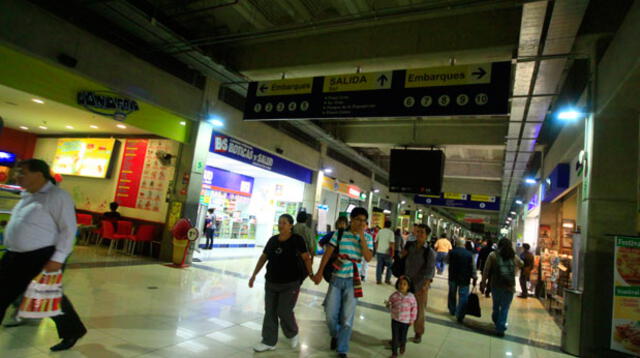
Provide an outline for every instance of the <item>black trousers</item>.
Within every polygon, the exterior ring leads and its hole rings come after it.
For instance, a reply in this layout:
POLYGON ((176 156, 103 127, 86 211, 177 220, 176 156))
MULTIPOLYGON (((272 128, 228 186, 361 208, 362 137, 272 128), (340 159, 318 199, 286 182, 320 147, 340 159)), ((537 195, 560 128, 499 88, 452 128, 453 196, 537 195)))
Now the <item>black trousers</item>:
POLYGON ((398 355, 398 348, 402 347, 406 344, 407 340, 407 335, 410 325, 405 323, 400 322, 392 319, 391 323, 392 331, 392 352, 394 355, 398 355))
POLYGON ((530 278, 530 276, 529 274, 525 274, 521 272, 519 279, 519 281, 522 293, 521 296, 524 297, 528 297, 528 289, 527 284, 530 278))
POLYGON ((211 228, 207 228, 205 231, 206 243, 205 248, 211 249, 213 246, 215 229, 211 228))
MULTIPOLYGON (((24 293, 32 279, 40 273, 55 251, 55 247, 52 246, 33 251, 21 253, 7 251, 0 262, 0 322, 2 322, 6 310, 14 300, 24 293)), ((83 324, 68 298, 63 295, 61 305, 62 315, 52 317, 56 325, 59 337, 63 339, 68 338, 77 338, 85 334, 87 330, 83 324)))
POLYGON ((278 338, 278 322, 285 336, 289 338, 295 337, 298 333, 298 326, 295 317, 294 310, 300 290, 300 281, 282 284, 274 283, 267 281, 265 285, 265 313, 263 321, 262 334, 262 343, 271 346, 276 346, 278 338))

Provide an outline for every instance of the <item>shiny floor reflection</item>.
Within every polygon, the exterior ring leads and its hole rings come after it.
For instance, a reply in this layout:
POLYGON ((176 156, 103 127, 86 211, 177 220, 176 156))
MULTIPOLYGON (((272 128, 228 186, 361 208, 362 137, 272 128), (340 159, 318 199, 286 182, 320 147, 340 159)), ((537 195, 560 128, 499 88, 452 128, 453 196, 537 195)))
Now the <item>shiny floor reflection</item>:
MULTIPOLYGON (((56 328, 49 319, 14 328, 0 328, 0 357, 7 357, 213 357, 334 357, 336 353, 329 351, 329 341, 322 308, 322 301, 327 287, 325 283, 317 286, 306 280, 296 308, 297 319, 300 326, 300 348, 295 351, 290 348, 288 340, 281 336, 275 351, 255 354, 251 347, 259 341, 263 308, 262 276, 254 289, 248 288, 246 278, 253 268, 260 249, 221 249, 200 252, 197 256, 202 261, 187 269, 174 269, 136 257, 116 255, 107 256, 103 249, 77 247, 65 280, 65 289, 90 331, 71 351, 53 354, 47 348, 57 342, 56 328)), ((570 357, 559 352, 560 330, 536 299, 514 300, 510 314, 507 338, 497 338, 490 334, 491 299, 481 298, 483 318, 468 317, 461 326, 446 313, 447 283, 445 277, 437 277, 429 294, 426 332, 421 344, 408 343, 405 357, 538 357, 570 357)), ((390 317, 382 303, 392 291, 392 286, 371 283, 375 269, 371 263, 364 287, 365 295, 357 309, 350 357, 388 357, 392 353, 384 347, 384 341, 390 338, 390 317)))

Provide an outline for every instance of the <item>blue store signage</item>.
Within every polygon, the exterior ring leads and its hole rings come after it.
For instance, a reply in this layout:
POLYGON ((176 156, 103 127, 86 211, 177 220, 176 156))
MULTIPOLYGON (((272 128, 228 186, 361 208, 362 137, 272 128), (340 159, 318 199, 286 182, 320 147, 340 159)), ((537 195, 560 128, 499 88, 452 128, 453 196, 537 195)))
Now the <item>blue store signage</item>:
POLYGON ((213 131, 209 152, 214 153, 252 165, 257 167, 293 178, 310 184, 312 180, 313 171, 297 164, 243 142, 231 137, 215 131, 213 131))
POLYGON ((445 194, 443 192, 440 196, 432 195, 415 195, 414 200, 416 204, 435 206, 470 209, 494 211, 499 211, 500 207, 500 197, 491 196, 481 200, 479 199, 474 199, 477 195, 467 194, 462 194, 460 197, 464 199, 451 199, 445 198, 445 194))
POLYGON ((543 202, 551 202, 555 199, 566 190, 567 190, 569 186, 570 176, 570 165, 566 163, 562 163, 557 165, 547 178, 545 180, 544 185, 544 189, 543 202))

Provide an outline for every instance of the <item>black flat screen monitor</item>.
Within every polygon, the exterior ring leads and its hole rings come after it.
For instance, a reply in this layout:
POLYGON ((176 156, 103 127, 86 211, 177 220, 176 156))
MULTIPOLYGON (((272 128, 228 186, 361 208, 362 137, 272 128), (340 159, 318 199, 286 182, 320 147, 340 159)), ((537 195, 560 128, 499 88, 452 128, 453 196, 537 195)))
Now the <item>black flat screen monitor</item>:
POLYGON ((390 159, 390 191, 402 193, 429 194, 439 195, 441 193, 444 170, 445 158, 444 152, 440 150, 414 150, 392 149, 390 159))

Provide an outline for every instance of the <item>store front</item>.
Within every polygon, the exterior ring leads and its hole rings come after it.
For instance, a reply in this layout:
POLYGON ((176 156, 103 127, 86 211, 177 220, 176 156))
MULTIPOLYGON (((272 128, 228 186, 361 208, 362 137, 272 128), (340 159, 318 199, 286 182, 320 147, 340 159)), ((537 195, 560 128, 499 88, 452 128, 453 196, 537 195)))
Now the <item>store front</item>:
POLYGON ((362 189, 355 185, 351 184, 342 183, 336 179, 327 176, 323 176, 322 183, 322 190, 320 202, 318 209, 318 220, 317 229, 318 235, 325 235, 329 226, 333 231, 335 222, 340 215, 346 215, 352 211, 355 207, 366 207, 367 194, 362 189))
MULTIPOLYGON (((581 189, 581 183, 572 180, 571 169, 568 164, 559 164, 545 180, 542 184, 542 201, 539 212, 539 220, 535 247, 532 243, 532 250, 535 254, 535 267, 532 276, 532 284, 535 288, 536 294, 543 302, 548 311, 553 315, 557 322, 561 323, 564 317, 564 295, 566 289, 575 288, 574 272, 577 268, 574 258, 578 249, 574 242, 579 240, 579 228, 577 227, 579 194, 581 189)), ((528 229, 525 225, 525 236, 528 229)))
MULTIPOLYGON (((208 209, 215 209, 216 227, 213 247, 247 247, 264 246, 270 237, 278 232, 277 221, 279 216, 286 213, 291 215, 295 218, 299 211, 303 209, 303 199, 306 185, 311 185, 313 172, 309 169, 231 137, 214 131, 211 137, 210 151, 207 155, 200 195, 200 207, 197 220, 199 229, 203 227, 208 209)), ((206 241, 202 237, 200 245, 204 246, 206 241)))
MULTIPOLYGON (((74 201, 77 213, 88 215, 89 219, 82 227, 100 228, 102 215, 109 210, 109 203, 117 201, 122 219, 132 224, 127 234, 136 233, 140 225, 154 225, 154 256, 158 256, 165 229, 181 215, 179 202, 173 201, 173 193, 181 188, 176 182, 176 166, 179 161, 180 144, 189 141, 190 121, 155 105, 115 92, 100 84, 79 75, 8 48, 0 46, 0 108, 0 116, 4 118, 4 127, 0 136, 0 150, 15 155, 15 160, 34 158, 42 159, 50 165, 60 187, 68 192, 74 201)), ((12 179, 9 170, 3 170, 0 181, 10 183, 12 179)), ((11 209, 3 207, 3 213, 11 209)))

